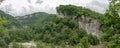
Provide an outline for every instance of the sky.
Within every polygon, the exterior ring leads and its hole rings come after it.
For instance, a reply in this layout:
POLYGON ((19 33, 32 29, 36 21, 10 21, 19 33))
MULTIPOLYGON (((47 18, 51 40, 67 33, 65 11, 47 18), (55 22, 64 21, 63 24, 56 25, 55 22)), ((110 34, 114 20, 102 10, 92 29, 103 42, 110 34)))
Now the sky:
POLYGON ((88 8, 92 10, 100 13, 104 13, 107 8, 108 8, 109 2, 108 0, 6 0, 2 2, 0 6, 0 10, 1 10, 11 15, 16 16, 22 16, 33 13, 38 12, 44 12, 52 14, 56 14, 56 9, 54 9, 60 5, 65 5, 70 4, 78 6, 82 6, 88 8))

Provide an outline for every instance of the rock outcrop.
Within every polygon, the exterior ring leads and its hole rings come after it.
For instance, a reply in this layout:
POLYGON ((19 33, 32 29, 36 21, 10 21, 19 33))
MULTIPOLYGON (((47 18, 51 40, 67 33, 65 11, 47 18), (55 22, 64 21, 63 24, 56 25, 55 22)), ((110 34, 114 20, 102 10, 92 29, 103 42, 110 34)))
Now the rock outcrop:
POLYGON ((99 30, 100 25, 101 25, 99 21, 96 20, 89 17, 83 16, 81 17, 81 21, 78 22, 79 26, 80 27, 86 30, 87 33, 90 34, 94 35, 98 37, 101 35, 102 31, 99 30))
MULTIPOLYGON (((94 19, 87 16, 83 16, 85 15, 82 16, 78 19, 80 19, 78 22, 79 27, 84 29, 84 31, 85 29, 87 33, 90 34, 91 34, 98 37, 102 34, 102 31, 99 30, 101 23, 97 20, 94 19)), ((68 16, 64 13, 58 13, 58 17, 64 18, 68 16)), ((77 19, 76 18, 76 16, 73 16, 73 20, 77 19)))

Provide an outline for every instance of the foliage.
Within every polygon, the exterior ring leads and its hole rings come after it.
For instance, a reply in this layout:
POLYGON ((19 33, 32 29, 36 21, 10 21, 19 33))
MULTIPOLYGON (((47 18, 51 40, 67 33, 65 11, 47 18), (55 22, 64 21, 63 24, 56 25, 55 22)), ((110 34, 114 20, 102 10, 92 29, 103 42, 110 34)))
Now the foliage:
POLYGON ((91 34, 89 35, 88 36, 88 41, 89 41, 91 45, 98 45, 100 41, 99 40, 99 39, 91 34))
POLYGON ((14 48, 27 48, 22 45, 15 43, 11 44, 14 45, 10 47, 14 48))
POLYGON ((8 14, 7 14, 0 10, 0 18, 5 19, 10 22, 7 22, 7 24, 4 24, 4 28, 5 27, 9 29, 12 29, 13 27, 13 26, 17 28, 21 28, 22 26, 18 20, 14 17, 8 14))
POLYGON ((120 25, 119 27, 120 21, 119 14, 118 10, 120 9, 120 1, 118 0, 110 0, 110 4, 109 8, 104 15, 105 17, 106 15, 106 19, 104 21, 104 25, 101 27, 105 26, 103 27, 108 27, 106 28, 102 28, 102 29, 104 32, 102 36, 103 39, 101 40, 104 40, 108 42, 107 44, 107 48, 120 48, 119 41, 120 25))
POLYGON ((120 35, 119 34, 114 36, 113 36, 111 41, 107 43, 107 47, 110 48, 119 48, 120 46, 120 35))
POLYGON ((8 21, 0 17, 0 47, 6 47, 7 45, 7 41, 4 39, 8 37, 7 34, 7 29, 3 27, 5 26, 2 26, 8 22, 8 21))
MULTIPOLYGON (((63 18, 60 18, 56 16, 58 15, 43 13, 42 12, 31 14, 32 15, 27 15, 23 17, 15 17, 17 18, 10 16, 12 15, 5 14, 4 12, 0 11, 0 47, 6 46, 11 42, 25 42, 30 41, 32 40, 37 41, 41 40, 42 41, 37 43, 37 47, 46 48, 55 48, 55 46, 57 46, 63 48, 75 48, 73 47, 80 48, 89 48, 91 44, 92 45, 97 45, 101 42, 99 41, 106 42, 106 47, 111 48, 119 48, 120 46, 120 34, 120 19, 118 13, 119 7, 119 1, 117 4, 116 1, 112 0, 110 4, 110 6, 106 13, 104 15, 102 14, 97 13, 86 8, 74 6, 75 5, 60 5, 60 6, 56 8, 58 13, 61 14, 61 13, 65 16, 67 17, 63 18), (98 37, 94 36, 91 34, 87 34, 87 32, 83 29, 78 26, 78 21, 81 21, 78 19, 81 19, 81 16, 86 16, 97 20, 101 23, 100 30, 104 31, 103 32, 102 37, 101 35, 101 40, 98 39, 98 37), (28 26, 26 27, 20 27, 22 26, 28 26), (8 23, 6 25, 6 22, 10 22, 8 23), (67 45, 69 46, 71 47, 67 47, 67 45), (76 17, 75 18, 75 19, 72 18, 76 17), (15 25, 15 30, 14 28, 15 25)), ((14 48, 20 48, 22 47, 16 44, 15 44, 14 48)))

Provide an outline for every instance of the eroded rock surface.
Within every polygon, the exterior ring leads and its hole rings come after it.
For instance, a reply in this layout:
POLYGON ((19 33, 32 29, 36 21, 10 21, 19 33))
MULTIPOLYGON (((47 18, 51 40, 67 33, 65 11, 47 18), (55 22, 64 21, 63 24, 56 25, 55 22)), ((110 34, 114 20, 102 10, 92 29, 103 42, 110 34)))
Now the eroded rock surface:
POLYGON ((99 30, 100 24, 101 26, 100 22, 94 19, 84 16, 82 16, 81 19, 82 20, 78 22, 79 26, 80 27, 86 30, 86 31, 89 35, 90 33, 98 37, 102 34, 102 31, 99 30))

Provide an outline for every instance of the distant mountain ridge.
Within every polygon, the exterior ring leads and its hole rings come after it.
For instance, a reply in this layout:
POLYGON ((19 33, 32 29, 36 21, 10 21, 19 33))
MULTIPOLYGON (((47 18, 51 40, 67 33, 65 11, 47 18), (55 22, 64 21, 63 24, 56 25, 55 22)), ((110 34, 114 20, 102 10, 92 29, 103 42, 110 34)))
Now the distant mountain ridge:
POLYGON ((29 14, 31 15, 20 16, 16 17, 17 21, 18 19, 20 23, 27 26, 30 26, 35 23, 38 22, 39 19, 39 22, 43 22, 41 21, 44 20, 52 16, 52 14, 50 14, 42 12, 36 12, 38 13, 29 14))
POLYGON ((8 14, 0 10, 0 17, 3 18, 7 19, 9 22, 9 23, 5 25, 5 27, 10 28, 15 27, 19 27, 20 28, 26 26, 31 26, 36 23, 38 22, 39 23, 43 21, 49 19, 47 18, 52 18, 50 17, 55 15, 54 14, 50 14, 42 12, 39 12, 27 15, 23 16, 19 16, 15 17, 8 14))

